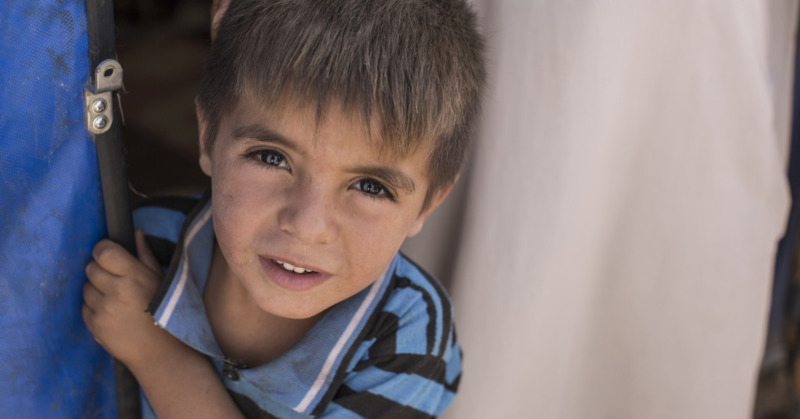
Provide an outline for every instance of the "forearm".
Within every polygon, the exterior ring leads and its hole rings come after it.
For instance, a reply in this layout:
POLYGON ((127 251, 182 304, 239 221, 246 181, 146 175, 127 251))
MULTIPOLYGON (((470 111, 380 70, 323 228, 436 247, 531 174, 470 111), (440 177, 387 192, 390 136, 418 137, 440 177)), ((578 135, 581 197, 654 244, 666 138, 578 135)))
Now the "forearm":
POLYGON ((221 418, 232 418, 243 417, 227 392, 209 360, 162 329, 153 324, 153 318, 143 310, 152 298, 161 280, 160 266, 145 242, 143 233, 140 229, 136 234, 137 246, 140 259, 136 258, 118 244, 102 239, 93 250, 93 259, 86 267, 88 280, 83 289, 84 303, 81 310, 84 320, 97 341, 111 354, 126 365, 136 377, 158 418, 221 418))
POLYGON ((140 384, 157 417, 162 419, 177 418, 244 418, 229 395, 209 360, 203 355, 176 340, 168 345, 170 347, 157 351, 161 355, 158 360, 152 360, 142 365, 128 365, 140 384))

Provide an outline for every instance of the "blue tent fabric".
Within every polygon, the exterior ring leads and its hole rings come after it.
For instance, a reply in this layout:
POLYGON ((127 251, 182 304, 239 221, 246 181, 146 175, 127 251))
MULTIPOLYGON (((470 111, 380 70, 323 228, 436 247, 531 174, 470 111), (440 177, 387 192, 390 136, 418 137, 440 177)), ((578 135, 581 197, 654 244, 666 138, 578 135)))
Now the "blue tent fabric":
POLYGON ((112 360, 94 341, 80 317, 81 289, 85 280, 84 268, 90 259, 92 245, 106 233, 94 143, 84 128, 82 94, 90 75, 85 0, 7 0, 0 3, 0 331, 0 417, 71 418, 103 418, 116 416, 112 360))

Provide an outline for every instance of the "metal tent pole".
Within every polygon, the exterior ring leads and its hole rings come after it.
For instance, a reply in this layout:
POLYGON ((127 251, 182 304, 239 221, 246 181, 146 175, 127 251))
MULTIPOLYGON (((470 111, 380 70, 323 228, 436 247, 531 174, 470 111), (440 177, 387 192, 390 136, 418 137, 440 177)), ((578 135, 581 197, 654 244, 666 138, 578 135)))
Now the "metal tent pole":
MULTIPOLYGON (((91 78, 91 86, 85 90, 85 101, 87 130, 94 135, 109 238, 125 247, 128 251, 135 255, 135 240, 128 192, 127 169, 122 139, 121 115, 116 93, 122 86, 122 68, 116 61, 114 30, 113 0, 86 0, 90 67, 93 71, 91 78)), ((121 363, 115 360, 115 375, 118 419, 137 419, 141 417, 138 384, 128 369, 121 363)))

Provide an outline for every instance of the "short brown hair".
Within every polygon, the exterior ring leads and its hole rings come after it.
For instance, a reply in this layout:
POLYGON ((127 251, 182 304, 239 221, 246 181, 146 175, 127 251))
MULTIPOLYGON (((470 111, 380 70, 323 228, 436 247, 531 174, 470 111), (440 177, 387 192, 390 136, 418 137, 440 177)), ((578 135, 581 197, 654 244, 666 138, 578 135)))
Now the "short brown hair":
POLYGON ((316 104, 318 119, 331 102, 338 101, 344 110, 360 112, 368 126, 375 116, 380 123, 380 148, 402 157, 430 144, 428 171, 430 183, 424 206, 428 205, 433 192, 453 181, 459 172, 469 145, 471 127, 477 113, 485 79, 483 40, 476 28, 476 16, 464 0, 233 0, 222 18, 201 82, 198 101, 207 122, 205 145, 211 151, 220 120, 246 92, 266 105, 276 105, 285 95, 301 102, 316 104))

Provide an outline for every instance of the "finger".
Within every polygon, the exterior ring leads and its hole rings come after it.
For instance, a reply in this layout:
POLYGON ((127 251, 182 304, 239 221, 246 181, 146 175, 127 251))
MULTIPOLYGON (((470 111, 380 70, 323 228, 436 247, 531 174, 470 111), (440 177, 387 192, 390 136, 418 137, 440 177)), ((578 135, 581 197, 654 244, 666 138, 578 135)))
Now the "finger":
POLYGON ((91 324, 92 324, 94 316, 95 316, 95 312, 92 308, 85 304, 83 304, 81 308, 81 314, 84 322, 89 330, 92 334, 95 342, 102 346, 104 344, 96 337, 94 335, 91 324))
POLYGON ((146 266, 157 273, 161 272, 158 261, 146 242, 144 231, 138 228, 135 233, 136 246, 139 260, 146 266))
POLYGON ((82 293, 85 305, 94 311, 96 311, 99 307, 104 295, 101 291, 96 288, 92 283, 87 281, 83 287, 82 293))
POLYGON ((104 269, 114 275, 121 276, 133 270, 140 262, 122 246, 108 239, 102 239, 94 247, 92 251, 92 255, 95 261, 104 269))
POLYGON ((106 270, 95 261, 90 261, 85 268, 85 272, 90 283, 96 288, 102 292, 107 289, 113 284, 112 281, 119 280, 119 276, 114 275, 106 270))
POLYGON ((81 308, 81 315, 84 321, 84 322, 91 331, 90 323, 95 313, 93 309, 86 304, 84 303, 81 308))

